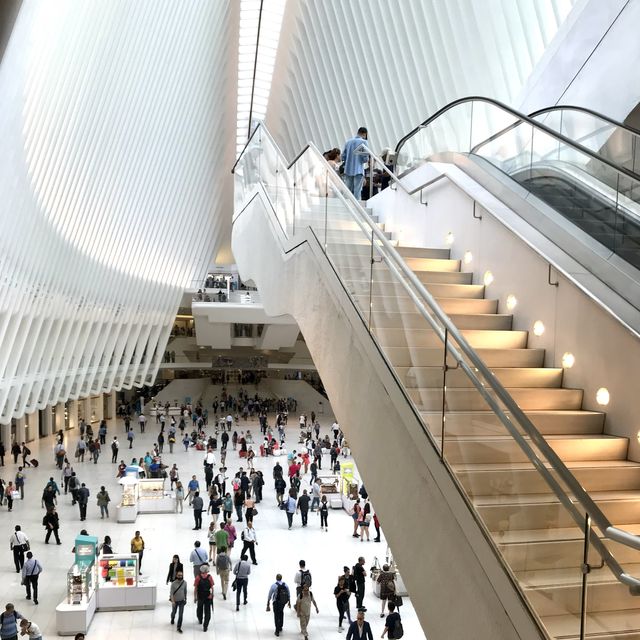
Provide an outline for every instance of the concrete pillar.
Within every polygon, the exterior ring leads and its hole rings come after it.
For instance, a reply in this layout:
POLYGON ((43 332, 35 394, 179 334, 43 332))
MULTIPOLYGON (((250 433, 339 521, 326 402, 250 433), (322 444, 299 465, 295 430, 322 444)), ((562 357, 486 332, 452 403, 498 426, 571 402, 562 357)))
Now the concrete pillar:
POLYGON ((66 407, 65 403, 60 402, 56 405, 55 418, 55 423, 54 428, 56 433, 61 430, 65 431, 64 430, 65 426, 65 415, 66 407))
POLYGON ((26 416, 25 427, 25 441, 30 442, 39 439, 40 417, 40 411, 36 411, 26 416))
POLYGON ((5 447, 7 457, 10 455, 10 449, 12 444, 11 439, 11 423, 5 424, 0 425, 0 440, 5 447))
POLYGON ((53 432, 53 422, 52 407, 48 406, 42 411, 42 436, 45 437, 51 435, 53 432))
POLYGON ((79 421, 78 418, 78 400, 69 400, 67 404, 68 420, 68 429, 77 429, 79 421))
POLYGON ((80 400, 83 404, 83 408, 84 418, 86 424, 92 424, 92 412, 93 414, 91 397, 87 397, 80 400))
POLYGON ((116 429, 117 425, 117 411, 116 392, 112 391, 107 397, 107 413, 105 417, 108 423, 108 427, 113 433, 116 429))
POLYGON ((92 407, 95 414, 95 419, 98 424, 104 417, 104 394, 100 394, 99 396, 92 398, 92 407))
POLYGON ((16 425, 15 440, 20 444, 25 441, 26 433, 26 420, 25 416, 21 416, 23 417, 16 419, 16 425))

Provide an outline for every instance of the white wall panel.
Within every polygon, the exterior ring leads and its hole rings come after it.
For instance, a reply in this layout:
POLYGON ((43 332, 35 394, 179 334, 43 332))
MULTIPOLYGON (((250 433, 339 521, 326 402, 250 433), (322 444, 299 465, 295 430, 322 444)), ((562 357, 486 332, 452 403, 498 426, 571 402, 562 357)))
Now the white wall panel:
POLYGON ((234 156, 237 8, 232 1, 112 0, 25 0, 0 67, 0 297, 0 422, 67 399, 124 386, 141 385, 154 379, 185 285, 202 275, 213 258, 228 259, 231 219, 231 182, 227 175, 234 156))
POLYGON ((368 126, 374 149, 395 145, 399 138, 435 111, 454 99, 472 94, 486 95, 512 104, 535 66, 577 0, 341 0, 299 0, 287 4, 266 123, 286 154, 291 157, 310 139, 323 149, 339 146, 362 125, 368 126))

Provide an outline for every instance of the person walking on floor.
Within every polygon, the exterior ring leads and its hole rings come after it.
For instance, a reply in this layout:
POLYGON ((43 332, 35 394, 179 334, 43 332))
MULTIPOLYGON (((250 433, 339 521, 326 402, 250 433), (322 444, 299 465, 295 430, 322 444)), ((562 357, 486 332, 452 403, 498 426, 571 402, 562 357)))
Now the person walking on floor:
POLYGON ((302 495, 298 499, 297 510, 300 512, 301 518, 302 527, 306 527, 308 522, 308 515, 311 499, 306 489, 304 489, 302 495))
POLYGON ((193 568, 194 578, 197 578, 200 574, 200 566, 207 563, 207 555, 205 551, 201 548, 201 544, 199 540, 194 541, 194 548, 190 555, 189 560, 192 564, 193 568))
POLYGON ((46 531, 45 540, 45 544, 48 544, 51 536, 53 534, 58 545, 61 544, 58 531, 59 531, 59 517, 55 508, 48 510, 43 519, 42 523, 46 531))
POLYGON ((246 527, 241 534, 241 538, 243 542, 243 547, 240 555, 245 554, 248 549, 253 565, 257 565, 255 551, 255 547, 258 544, 256 531, 253 526, 253 521, 248 521, 246 527))
POLYGON ((310 620, 311 610, 311 606, 314 605, 317 615, 319 610, 309 586, 305 584, 302 588, 301 592, 298 596, 296 602, 295 607, 300 623, 300 631, 304 638, 304 640, 308 640, 307 628, 310 620))
POLYGON ((106 490, 105 486, 101 486, 100 490, 97 495, 97 505, 99 506, 101 515, 101 519, 104 519, 105 515, 108 519, 109 517, 108 505, 110 501, 110 496, 106 490))
POLYGON ((193 509, 194 519, 194 526, 193 530, 200 530, 202 526, 202 513, 204 509, 204 502, 198 491, 196 490, 191 504, 193 509))
POLYGON ((212 577, 209 573, 209 565, 206 563, 200 566, 200 575, 195 579, 194 586, 194 600, 197 602, 196 615, 198 622, 203 625, 203 631, 207 632, 211 617, 213 608, 214 582, 212 577))
MULTIPOLYGON (((215 560, 216 572, 220 579, 221 587, 221 591, 224 601, 226 599, 228 588, 228 580, 232 564, 230 559, 226 552, 227 550, 225 546, 218 547, 218 551, 215 560)), ((246 599, 246 587, 245 589, 245 601, 246 599)))
POLYGON ((365 564, 365 558, 360 556, 357 563, 353 568, 353 575, 356 586, 356 607, 360 610, 363 606, 363 601, 365 590, 366 573, 365 564))
POLYGON ((311 588, 312 583, 312 579, 311 572, 306 568, 306 564, 305 560, 299 560, 299 569, 296 573, 294 578, 294 582, 296 586, 296 596, 298 597, 302 591, 302 588, 306 585, 311 588))
POLYGON ((115 435, 111 444, 112 458, 111 462, 113 463, 117 463, 117 460, 119 448, 119 442, 116 435, 115 435))
POLYGON ((338 629, 341 633, 343 630, 343 621, 345 617, 347 617, 348 623, 351 624, 349 605, 350 591, 346 578, 340 575, 337 586, 334 589, 334 595, 336 599, 336 604, 339 614, 339 624, 338 629))
POLYGON ((389 639, 399 637, 397 634, 398 627, 402 626, 400 614, 396 610, 395 602, 389 601, 388 606, 389 613, 386 618, 385 623, 385 627, 381 636, 382 639, 386 634, 389 639))
POLYGON ((365 619, 364 611, 360 609, 357 614, 356 620, 352 622, 347 633, 346 640, 373 640, 373 637, 370 625, 365 619))
POLYGON ((241 592, 243 592, 244 596, 243 604, 247 604, 248 581, 251 570, 251 566, 248 560, 248 556, 243 552, 240 559, 233 570, 235 576, 236 604, 236 611, 239 611, 241 592))
POLYGON ((287 519, 288 525, 288 529, 291 530, 293 523, 293 517, 297 509, 296 493, 294 489, 290 489, 288 497, 285 503, 285 508, 287 519))
POLYGON ((41 563, 34 557, 32 552, 28 551, 26 555, 26 560, 22 568, 22 582, 26 589, 26 599, 30 601, 33 592, 33 598, 34 604, 38 605, 38 579, 43 570, 41 563))
POLYGON ((289 588, 283 580, 281 574, 276 574, 276 580, 269 590, 266 609, 268 613, 273 606, 275 629, 275 635, 279 636, 282 631, 284 622, 284 608, 287 606, 291 607, 289 588))
POLYGON ((130 429, 127 433, 127 439, 129 443, 129 449, 132 449, 133 443, 135 436, 133 429, 130 429))
POLYGON ((192 506, 193 499, 196 493, 199 492, 199 483, 195 475, 193 475, 187 486, 188 490, 187 497, 189 499, 188 506, 192 506))
POLYGON ((328 532, 328 516, 329 508, 326 496, 322 496, 322 500, 320 504, 319 512, 320 516, 321 532, 323 529, 328 532))
POLYGON ((172 582, 170 588, 170 599, 172 607, 170 622, 172 626, 175 622, 176 612, 178 615, 176 630, 180 633, 182 633, 182 628, 184 608, 187 601, 187 585, 182 570, 178 570, 176 573, 175 578, 172 582))
POLYGON ((13 556, 16 573, 20 573, 21 570, 24 564, 24 559, 25 553, 29 550, 30 546, 29 540, 26 534, 21 529, 21 525, 15 525, 14 533, 10 536, 10 547, 13 553, 13 556))
POLYGON ((3 640, 17 640, 18 636, 18 620, 22 620, 25 618, 17 611, 16 611, 12 603, 7 603, 5 607, 5 611, 0 614, 0 637, 3 640))
POLYGON ((184 576, 184 568, 182 564, 178 555, 174 554, 172 558, 172 561, 169 567, 168 572, 166 579, 166 584, 169 584, 177 579, 178 573, 182 573, 184 576))
POLYGON ((77 501, 79 506, 80 516, 80 521, 85 521, 86 519, 87 508, 88 500, 90 493, 89 489, 86 487, 85 483, 81 483, 80 489, 77 492, 77 501))
POLYGON ((24 500, 24 493, 25 477, 22 466, 19 466, 15 478, 15 488, 19 491, 21 500, 24 500))
POLYGON ((184 489, 181 481, 178 480, 176 483, 175 492, 175 512, 183 513, 183 503, 185 499, 184 493, 184 489))
POLYGON ((132 554, 134 553, 138 555, 138 573, 141 574, 141 569, 142 561, 144 553, 145 543, 141 536, 140 531, 135 531, 135 534, 130 543, 130 549, 132 554))

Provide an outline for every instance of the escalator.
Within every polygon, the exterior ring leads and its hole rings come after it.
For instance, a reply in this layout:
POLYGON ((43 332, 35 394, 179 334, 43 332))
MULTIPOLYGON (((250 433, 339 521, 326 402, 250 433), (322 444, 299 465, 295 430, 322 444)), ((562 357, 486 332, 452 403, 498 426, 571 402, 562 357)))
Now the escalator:
MULTIPOLYGON (((297 320, 380 517, 414 606, 429 640, 525 638, 636 640, 640 637, 640 581, 633 576, 640 573, 640 465, 627 460, 628 439, 604 434, 604 413, 582 409, 583 390, 563 386, 563 369, 544 367, 545 350, 530 346, 528 331, 514 330, 513 313, 499 313, 497 300, 485 297, 485 290, 448 250, 396 245, 382 226, 362 209, 312 144, 289 165, 264 127, 259 125, 235 165, 235 205, 232 248, 243 278, 255 280, 269 315, 291 314, 297 320)), ((439 131, 454 138, 459 134, 447 125, 439 131)))
POLYGON ((530 118, 540 122, 549 128, 596 154, 619 168, 625 169, 640 179, 640 132, 599 113, 583 107, 571 106, 555 106, 538 110, 529 114, 530 118))
POLYGON ((523 115, 495 101, 482 98, 468 98, 451 103, 402 139, 396 147, 399 173, 404 173, 429 158, 437 158, 441 153, 461 152, 472 158, 482 158, 500 170, 628 264, 640 270, 640 178, 636 172, 640 165, 639 133, 594 114, 573 108, 561 108, 537 112, 534 118, 523 115))

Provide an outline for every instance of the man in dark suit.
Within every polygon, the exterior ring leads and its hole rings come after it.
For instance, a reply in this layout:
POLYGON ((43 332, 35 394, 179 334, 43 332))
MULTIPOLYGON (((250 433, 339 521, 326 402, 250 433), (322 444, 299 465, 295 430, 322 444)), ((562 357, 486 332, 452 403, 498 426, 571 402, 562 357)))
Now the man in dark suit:
POLYGON ((364 618, 364 612, 360 609, 357 614, 357 619, 350 624, 347 635, 345 640, 373 640, 373 637, 370 625, 364 618))

